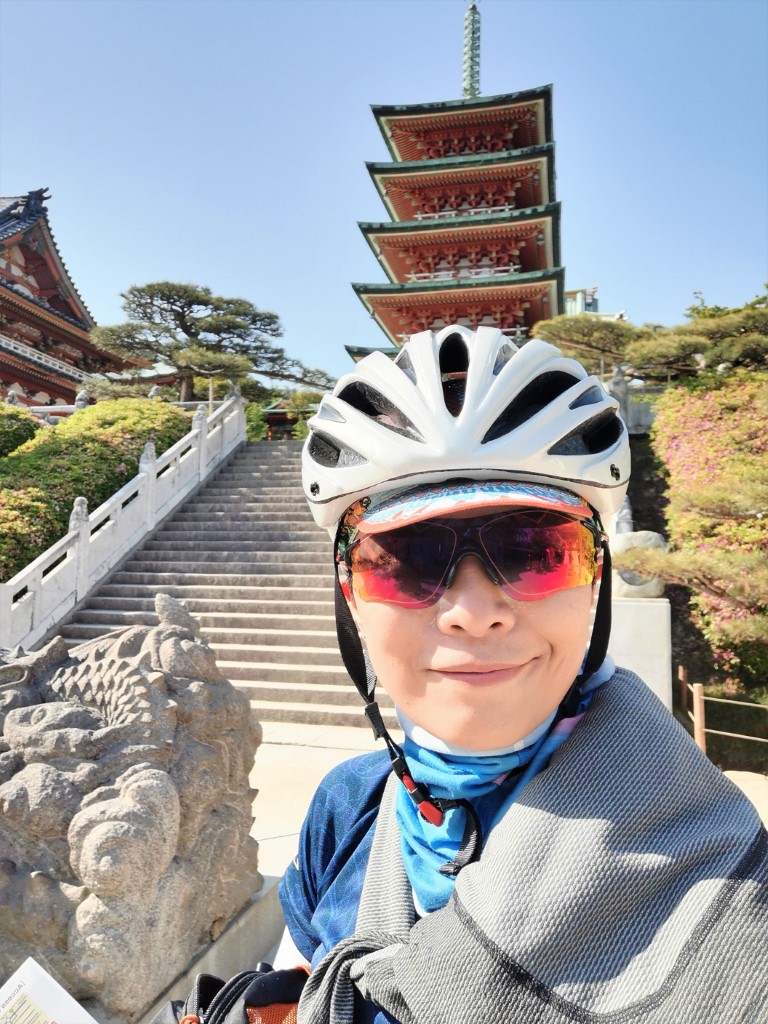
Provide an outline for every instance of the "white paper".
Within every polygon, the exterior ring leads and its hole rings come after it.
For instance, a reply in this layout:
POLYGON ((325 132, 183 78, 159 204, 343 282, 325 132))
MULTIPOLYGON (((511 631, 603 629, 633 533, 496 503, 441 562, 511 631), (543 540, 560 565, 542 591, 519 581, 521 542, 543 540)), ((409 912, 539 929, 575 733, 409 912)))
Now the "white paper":
POLYGON ((34 959, 29 957, 0 989, 0 1024, 97 1024, 94 1018, 83 1009, 34 959))

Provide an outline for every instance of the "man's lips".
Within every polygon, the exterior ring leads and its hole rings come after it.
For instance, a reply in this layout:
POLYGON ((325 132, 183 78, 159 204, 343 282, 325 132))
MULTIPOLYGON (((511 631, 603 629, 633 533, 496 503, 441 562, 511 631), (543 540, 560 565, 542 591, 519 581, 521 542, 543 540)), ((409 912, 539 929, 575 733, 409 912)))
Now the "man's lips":
POLYGON ((456 679, 471 683, 492 683, 512 678, 520 674, 529 662, 518 664, 505 664, 493 663, 485 665, 476 665, 478 664, 434 667, 432 671, 447 678, 456 679))

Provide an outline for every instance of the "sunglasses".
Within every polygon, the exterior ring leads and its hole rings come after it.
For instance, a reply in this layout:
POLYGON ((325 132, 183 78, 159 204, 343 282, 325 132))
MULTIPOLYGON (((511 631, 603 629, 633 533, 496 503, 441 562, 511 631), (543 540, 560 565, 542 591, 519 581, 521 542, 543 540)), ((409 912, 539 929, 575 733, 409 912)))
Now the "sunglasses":
POLYGON ((599 578, 602 561, 602 534, 596 524, 551 511, 517 510, 511 512, 464 519, 438 518, 375 534, 357 534, 341 556, 340 581, 348 585, 350 578, 355 595, 364 601, 390 603, 411 608, 426 608, 436 603, 453 582, 460 560, 467 555, 473 555, 481 561, 492 580, 509 596, 519 601, 536 601, 561 591, 592 583, 599 578))

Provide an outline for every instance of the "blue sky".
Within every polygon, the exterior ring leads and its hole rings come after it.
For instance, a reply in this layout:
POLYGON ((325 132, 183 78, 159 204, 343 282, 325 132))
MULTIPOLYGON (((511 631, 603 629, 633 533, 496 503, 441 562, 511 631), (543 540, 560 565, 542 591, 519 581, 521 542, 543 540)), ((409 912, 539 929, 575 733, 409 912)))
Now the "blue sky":
MULTIPOLYGON (((207 285, 220 294, 244 297, 281 315, 288 354, 338 375, 351 367, 343 344, 378 346, 387 342, 352 291, 349 282, 385 280, 356 223, 387 219, 364 164, 389 157, 369 108, 371 103, 406 104, 460 98, 464 0, 0 0, 0 195, 16 195, 47 185, 51 226, 74 281, 99 324, 122 321, 119 293, 131 285, 167 278, 207 285)), ((696 290, 709 302, 735 306, 753 297, 768 278, 768 3, 749 0, 482 0, 481 91, 486 96, 553 83, 558 198, 562 203, 562 248, 567 288, 597 286, 602 311, 626 310, 633 322, 681 323, 696 290)))

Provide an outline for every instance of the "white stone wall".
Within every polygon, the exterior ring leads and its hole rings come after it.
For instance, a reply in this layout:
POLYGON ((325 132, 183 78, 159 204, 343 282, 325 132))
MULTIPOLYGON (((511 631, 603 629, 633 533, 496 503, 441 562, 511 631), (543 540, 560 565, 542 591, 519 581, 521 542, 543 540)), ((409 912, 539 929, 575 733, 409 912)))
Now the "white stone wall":
POLYGON ((669 601, 665 598, 626 598, 612 600, 612 626, 609 650, 617 665, 635 672, 644 680, 670 711, 672 710, 672 674, 671 613, 669 601))

